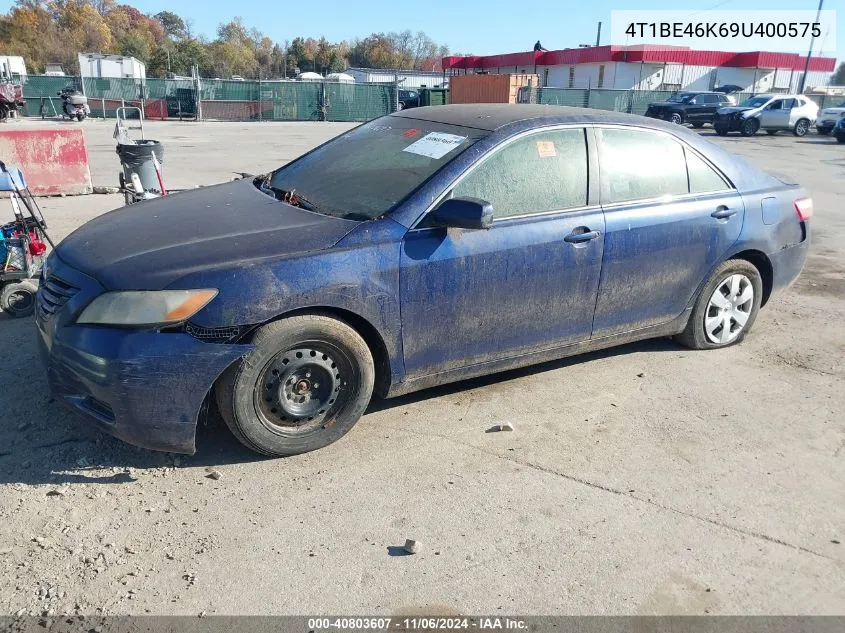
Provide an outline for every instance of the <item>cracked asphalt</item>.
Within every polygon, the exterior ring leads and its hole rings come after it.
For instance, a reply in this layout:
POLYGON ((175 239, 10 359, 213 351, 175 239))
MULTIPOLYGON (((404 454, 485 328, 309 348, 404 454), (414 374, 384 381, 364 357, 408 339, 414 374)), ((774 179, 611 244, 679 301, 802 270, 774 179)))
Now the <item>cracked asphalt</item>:
MULTIPOLYGON (((318 452, 286 459, 263 459, 242 448, 218 419, 200 428, 195 457, 147 452, 101 435, 51 401, 37 357, 32 320, 0 319, 0 338, 4 352, 0 426, 0 614, 386 614, 845 614, 845 237, 845 152, 832 138, 786 136, 722 139, 703 133, 766 169, 796 177, 815 197, 814 242, 804 274, 792 288, 772 299, 743 344, 717 352, 693 352, 666 340, 654 340, 375 403, 346 438, 318 452), (422 543, 418 555, 398 555, 408 537, 422 543), (508 422, 514 432, 485 433, 492 425, 508 422)), ((231 171, 266 171, 348 127, 340 124, 150 124, 146 135, 165 142, 165 172, 170 188, 185 188, 228 179, 231 171)), ((40 200, 55 239, 123 201, 117 195, 40 200)), ((85 127, 95 185, 112 185, 118 169, 109 122, 88 121, 85 127)))

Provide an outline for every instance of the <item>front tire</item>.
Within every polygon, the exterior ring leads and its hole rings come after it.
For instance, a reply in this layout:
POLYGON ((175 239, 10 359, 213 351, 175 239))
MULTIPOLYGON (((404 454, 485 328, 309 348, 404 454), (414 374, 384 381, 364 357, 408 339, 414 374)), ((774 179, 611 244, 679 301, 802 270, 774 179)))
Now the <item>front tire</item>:
POLYGON ((809 130, 810 126, 810 121, 806 119, 800 119, 796 124, 793 131, 795 136, 802 137, 806 135, 809 130))
POLYGON ((701 129, 704 125, 704 123, 700 122, 693 122, 692 125, 693 128, 697 129, 701 129))
POLYGON ((758 120, 754 118, 750 118, 743 122, 740 131, 742 136, 750 137, 754 135, 758 130, 760 125, 758 120))
POLYGON ((672 113, 670 117, 670 122, 674 124, 678 124, 679 125, 683 123, 683 119, 680 113, 672 113))
POLYGON ((819 135, 829 135, 833 128, 831 127, 817 127, 816 130, 819 135))
POLYGON ((684 331, 675 338, 682 344, 693 349, 713 349, 725 347, 741 342, 750 330, 757 316, 762 300, 762 279, 756 267, 746 260, 737 259, 724 261, 714 272, 703 288, 697 299, 688 323, 684 331))
POLYGON ((254 451, 273 457, 294 455, 319 449, 338 440, 350 430, 363 414, 372 396, 375 373, 372 355, 365 341, 352 327, 337 319, 322 314, 310 314, 287 318, 262 326, 253 338, 254 350, 223 373, 216 386, 216 399, 223 418, 236 437, 254 451))

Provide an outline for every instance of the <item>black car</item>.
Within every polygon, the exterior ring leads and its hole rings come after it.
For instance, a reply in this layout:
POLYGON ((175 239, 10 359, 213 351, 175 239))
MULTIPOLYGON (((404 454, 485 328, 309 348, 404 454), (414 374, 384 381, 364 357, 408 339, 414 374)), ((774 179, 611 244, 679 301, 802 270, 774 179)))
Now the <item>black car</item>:
POLYGON ((833 130, 833 134, 839 143, 845 143, 845 117, 839 119, 833 130))
POLYGON ((421 106, 420 99, 420 93, 416 90, 407 90, 399 89, 398 109, 400 110, 417 107, 421 106))
POLYGON ((734 105, 732 101, 724 94, 713 92, 678 92, 665 101, 649 104, 645 116, 669 121, 677 124, 690 123, 696 128, 700 128, 706 123, 712 123, 714 114, 718 108, 734 105))

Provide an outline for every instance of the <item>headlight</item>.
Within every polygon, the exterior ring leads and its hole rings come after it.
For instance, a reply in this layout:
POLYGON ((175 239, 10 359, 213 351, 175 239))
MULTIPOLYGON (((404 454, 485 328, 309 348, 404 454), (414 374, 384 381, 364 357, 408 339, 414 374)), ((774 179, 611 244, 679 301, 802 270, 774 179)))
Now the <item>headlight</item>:
POLYGON ((77 320, 78 323, 130 326, 164 325, 181 322, 191 317, 211 301, 219 292, 215 289, 202 289, 198 290, 132 291, 108 292, 99 296, 87 306, 77 320))

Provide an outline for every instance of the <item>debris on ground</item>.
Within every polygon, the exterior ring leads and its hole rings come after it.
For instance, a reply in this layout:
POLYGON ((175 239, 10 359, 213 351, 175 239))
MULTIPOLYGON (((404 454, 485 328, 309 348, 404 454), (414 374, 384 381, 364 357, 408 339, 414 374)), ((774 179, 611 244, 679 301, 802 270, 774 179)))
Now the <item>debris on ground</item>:
POLYGON ((421 543, 415 540, 411 539, 406 539, 404 546, 403 545, 403 550, 409 554, 417 554, 421 546, 421 543))
POLYGON ((221 479, 222 475, 219 471, 212 469, 207 471, 209 472, 208 473, 205 477, 213 480, 217 480, 221 479))

